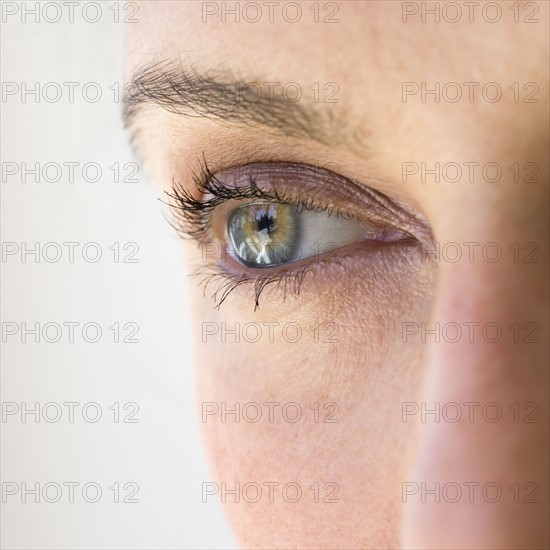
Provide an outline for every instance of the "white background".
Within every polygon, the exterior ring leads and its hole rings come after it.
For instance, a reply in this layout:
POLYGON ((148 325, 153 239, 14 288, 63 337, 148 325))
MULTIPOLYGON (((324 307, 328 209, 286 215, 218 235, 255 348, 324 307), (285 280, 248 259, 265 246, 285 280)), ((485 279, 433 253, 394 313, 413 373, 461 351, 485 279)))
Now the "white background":
MULTIPOLYGON (((115 101, 114 91, 124 80, 125 35, 128 24, 114 22, 113 1, 101 2, 102 15, 97 23, 86 23, 78 6, 72 24, 65 9, 59 22, 51 23, 28 13, 23 22, 21 3, 16 14, 9 15, 13 2, 3 2, 1 50, 3 93, 17 87, 16 95, 2 95, 1 162, 1 237, 5 252, 19 246, 19 253, 2 258, 1 314, 3 325, 1 396, 3 407, 57 403, 63 408, 61 420, 50 423, 40 416, 2 415, 1 451, 2 481, 33 489, 36 484, 79 482, 72 504, 66 486, 59 502, 34 502, 34 494, 5 496, 1 512, 1 547, 10 549, 229 548, 235 547, 216 499, 202 503, 201 484, 209 479, 199 433, 188 331, 188 283, 177 238, 162 215, 159 187, 151 184, 141 166, 130 182, 133 157, 121 124, 121 101, 115 101), (22 343, 22 322, 28 327, 77 322, 72 344, 66 326, 59 341, 52 344, 29 333, 22 343), (21 173, 23 161, 32 170, 35 164, 78 162, 73 183, 66 167, 57 183, 55 166, 37 177, 29 173, 23 183, 21 173), (51 262, 31 254, 21 257, 21 247, 34 248, 38 241, 41 253, 46 242, 61 245, 61 259, 51 262), (129 333, 121 328, 129 321, 139 325, 138 343, 115 343, 112 325, 119 322, 121 339, 129 333), (112 485, 119 482, 121 499, 129 493, 122 486, 130 481, 139 485, 138 503, 115 503, 112 485), (121 410, 126 402, 138 403, 137 423, 114 422, 114 412, 108 408, 118 401, 122 420, 132 409, 121 410), (84 341, 80 327, 89 321, 100 325, 103 334, 97 344, 84 341), (82 405, 89 402, 99 403, 103 415, 96 424, 82 419, 82 405), (81 488, 88 482, 98 483, 103 492, 97 504, 84 501, 81 488), (103 176, 94 184, 82 176, 82 166, 91 161, 99 164, 103 176), (83 259, 83 244, 98 242, 103 256, 95 263, 83 259), (122 247, 129 241, 138 244, 137 263, 123 263, 130 250, 122 247), (92 100, 99 86, 103 96, 95 103, 84 99, 83 88, 90 81, 98 84, 85 89, 92 100), (74 423, 70 423, 65 402, 77 402, 74 423), (63 242, 78 242, 73 263, 63 242), (72 104, 66 82, 78 82, 72 104), (119 242, 120 258, 115 263, 113 244, 119 242), (115 182, 113 163, 119 163, 119 182, 115 182), (13 336, 4 333, 16 325, 19 332, 13 336), (57 87, 46 83, 58 83, 63 94, 56 99, 57 87), (21 90, 37 88, 39 97, 21 90), (8 175, 13 166, 15 162, 20 173, 8 175)), ((56 338, 56 325, 51 325, 46 338, 56 338)), ((54 19, 57 11, 50 9, 45 18, 54 19)), ((46 248, 55 260, 56 246, 46 248)), ((92 259, 97 247, 86 249, 92 259)), ((95 19, 97 13, 91 8, 87 15, 95 19)), ((47 496, 56 498, 54 485, 47 496)), ((56 407, 47 409, 55 419, 56 407)))

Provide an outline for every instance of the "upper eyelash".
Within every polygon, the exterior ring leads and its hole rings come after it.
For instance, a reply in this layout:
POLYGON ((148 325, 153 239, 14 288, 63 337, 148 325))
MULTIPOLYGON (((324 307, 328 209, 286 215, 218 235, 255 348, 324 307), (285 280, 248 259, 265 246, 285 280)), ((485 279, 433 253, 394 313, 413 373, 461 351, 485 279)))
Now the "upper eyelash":
POLYGON ((247 176, 246 184, 233 187, 228 187, 216 177, 203 157, 199 171, 193 173, 194 187, 201 196, 210 195, 209 199, 197 199, 180 183, 173 180, 172 185, 172 192, 165 192, 170 200, 166 203, 170 208, 172 215, 172 225, 181 236, 190 237, 202 243, 208 236, 208 224, 211 214, 216 207, 229 200, 260 199, 285 204, 294 204, 303 210, 310 210, 318 212, 325 212, 329 215, 335 215, 347 219, 353 217, 331 205, 323 206, 310 199, 299 198, 280 191, 274 188, 270 191, 260 188, 252 175, 247 176))

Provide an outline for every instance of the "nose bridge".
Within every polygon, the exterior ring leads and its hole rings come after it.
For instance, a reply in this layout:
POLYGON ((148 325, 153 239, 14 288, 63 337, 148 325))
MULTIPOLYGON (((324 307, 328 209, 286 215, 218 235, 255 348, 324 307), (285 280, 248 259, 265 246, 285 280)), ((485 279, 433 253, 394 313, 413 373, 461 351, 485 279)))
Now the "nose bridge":
POLYGON ((464 244, 474 239, 457 238, 439 242, 439 278, 436 299, 430 324, 417 333, 425 348, 426 367, 423 391, 419 402, 417 459, 409 481, 418 490, 411 499, 411 490, 404 499, 404 548, 490 548, 537 547, 547 541, 548 425, 548 328, 547 261, 540 243, 524 248, 526 240, 516 237, 531 233, 526 225, 516 231, 505 225, 500 230, 500 239, 491 238, 491 230, 483 232, 485 239, 476 246, 464 244), (456 246, 461 247, 461 257, 457 261, 456 246))
POLYGON ((433 337, 425 329, 424 342, 426 349, 427 369, 424 392, 439 399, 501 401, 503 406, 515 400, 538 397, 544 387, 541 383, 547 375, 548 339, 547 298, 544 299, 544 287, 540 288, 541 279, 538 274, 539 264, 523 264, 514 260, 513 251, 509 251, 510 257, 502 257, 499 262, 489 262, 481 257, 473 260, 465 259, 456 264, 443 266, 440 272, 438 294, 429 328, 433 337))

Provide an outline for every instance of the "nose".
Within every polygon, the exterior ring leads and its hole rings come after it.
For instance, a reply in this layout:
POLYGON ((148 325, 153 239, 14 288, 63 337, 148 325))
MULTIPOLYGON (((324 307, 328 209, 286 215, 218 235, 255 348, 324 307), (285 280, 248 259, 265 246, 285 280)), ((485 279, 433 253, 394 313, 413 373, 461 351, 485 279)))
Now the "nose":
POLYGON ((431 325, 419 333, 425 347, 425 376, 419 409, 425 413, 418 417, 416 461, 403 485, 402 500, 403 519, 402 542, 406 549, 451 548, 548 548, 548 472, 549 468, 548 427, 549 376, 548 371, 548 218, 546 193, 538 189, 539 198, 512 191, 505 204, 494 202, 484 210, 477 205, 477 216, 471 216, 466 208, 454 218, 440 224, 439 278, 431 325), (462 257, 456 262, 456 245, 461 247, 462 257))

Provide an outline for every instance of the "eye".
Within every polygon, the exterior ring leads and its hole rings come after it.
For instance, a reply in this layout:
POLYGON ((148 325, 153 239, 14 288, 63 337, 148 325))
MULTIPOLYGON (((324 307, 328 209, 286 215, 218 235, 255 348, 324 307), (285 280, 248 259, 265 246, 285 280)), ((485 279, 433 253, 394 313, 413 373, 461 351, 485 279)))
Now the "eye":
POLYGON ((368 225, 353 219, 347 219, 336 214, 306 210, 295 204, 284 204, 266 201, 259 201, 240 206, 231 211, 227 218, 226 233, 228 252, 245 265, 252 268, 275 267, 335 250, 358 241, 374 237, 376 230, 368 225))
MULTIPOLYGON (((267 286, 281 289, 283 301, 289 291, 298 295, 306 274, 335 265, 345 268, 338 273, 362 274, 388 272, 400 262, 406 261, 398 244, 410 245, 426 239, 430 232, 427 222, 414 212, 364 183, 358 183, 329 170, 301 163, 267 162, 248 164, 213 172, 204 161, 200 173, 194 174, 194 187, 173 182, 169 205, 174 216, 173 224, 181 236, 193 238, 202 249, 200 265, 194 275, 198 276, 205 287, 218 282, 212 294, 218 308, 232 291, 245 284, 253 285, 255 308, 259 306, 259 297, 267 286)), ((330 286, 330 278, 319 277, 316 284, 330 286)))

